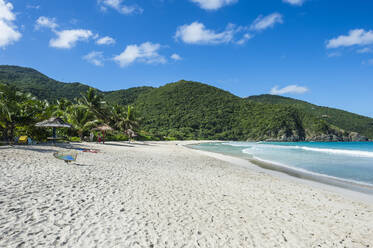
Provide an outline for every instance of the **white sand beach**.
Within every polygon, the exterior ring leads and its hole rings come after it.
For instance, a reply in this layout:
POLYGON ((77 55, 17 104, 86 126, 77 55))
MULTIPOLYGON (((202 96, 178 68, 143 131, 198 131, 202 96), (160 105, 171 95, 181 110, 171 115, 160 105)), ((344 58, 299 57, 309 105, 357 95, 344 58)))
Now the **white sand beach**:
POLYGON ((352 199, 341 194, 233 164, 181 146, 184 142, 154 142, 131 144, 118 142, 104 145, 92 144, 75 144, 76 147, 88 147, 101 150, 98 154, 80 152, 76 163, 67 164, 53 157, 53 152, 65 149, 52 146, 30 146, 0 147, 0 247, 276 247, 373 247, 373 204, 352 199))

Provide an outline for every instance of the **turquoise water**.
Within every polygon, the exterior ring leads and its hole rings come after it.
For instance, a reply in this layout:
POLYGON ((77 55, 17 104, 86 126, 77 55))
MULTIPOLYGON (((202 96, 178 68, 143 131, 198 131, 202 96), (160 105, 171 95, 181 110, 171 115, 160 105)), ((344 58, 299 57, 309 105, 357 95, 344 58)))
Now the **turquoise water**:
POLYGON ((256 159, 285 167, 290 167, 308 173, 319 174, 340 179, 351 182, 373 185, 373 142, 343 142, 339 143, 299 142, 295 143, 289 142, 284 143, 268 142, 259 143, 245 142, 228 142, 226 143, 211 143, 195 145, 192 147, 197 149, 221 153, 223 154, 256 159))

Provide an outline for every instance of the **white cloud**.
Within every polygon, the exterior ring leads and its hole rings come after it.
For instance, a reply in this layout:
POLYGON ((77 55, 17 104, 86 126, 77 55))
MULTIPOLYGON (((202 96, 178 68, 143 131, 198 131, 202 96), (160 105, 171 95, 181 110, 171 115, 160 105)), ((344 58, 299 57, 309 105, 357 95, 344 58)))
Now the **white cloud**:
POLYGON ((9 2, 3 1, 5 0, 0 0, 0 18, 4 20, 10 21, 14 21, 16 19, 14 13, 12 12, 13 8, 13 5, 9 2))
POLYGON ((211 10, 215 10, 227 5, 236 3, 239 0, 190 0, 193 2, 198 4, 202 9, 211 10))
POLYGON ((372 53, 373 51, 371 48, 367 47, 357 50, 357 53, 363 54, 368 53, 372 53))
POLYGON ((213 44, 228 43, 232 41, 234 37, 235 32, 234 25, 228 25, 225 31, 218 33, 213 30, 206 29, 205 25, 201 23, 197 22, 193 22, 192 24, 188 25, 179 26, 175 35, 175 38, 181 40, 185 43, 190 44, 213 44))
POLYGON ((29 9, 33 9, 37 10, 40 9, 40 5, 27 5, 26 8, 29 9))
POLYGON ((288 3, 292 5, 296 5, 299 6, 304 5, 302 4, 306 1, 304 0, 283 0, 283 2, 288 3))
POLYGON ((171 58, 176 61, 182 60, 182 57, 179 55, 175 53, 171 55, 171 58))
POLYGON ((129 14, 133 14, 137 13, 141 14, 143 11, 143 9, 137 6, 131 6, 123 4, 123 0, 98 0, 98 2, 100 5, 102 10, 105 11, 106 11, 108 7, 117 10, 119 13, 128 15, 129 14))
POLYGON ((339 52, 331 52, 333 53, 329 53, 326 55, 330 58, 337 57, 339 57, 343 55, 339 52))
POLYGON ((96 43, 96 44, 101 45, 108 45, 115 44, 116 42, 112 37, 106 36, 104 37, 103 37, 97 40, 96 43))
POLYGON ((89 39, 93 34, 90 30, 78 29, 72 29, 74 30, 70 30, 56 31, 57 38, 53 39, 50 40, 50 45, 51 47, 68 49, 74 47, 78 41, 85 41, 89 39))
POLYGON ((115 56, 113 59, 122 67, 128 66, 133 63, 136 62, 141 62, 149 64, 166 63, 166 59, 158 53, 159 49, 161 48, 161 44, 154 44, 150 42, 146 42, 140 45, 128 45, 124 51, 119 55, 115 56))
POLYGON ((301 94, 306 93, 309 89, 306 87, 304 87, 296 85, 290 85, 283 88, 278 88, 278 86, 273 87, 270 92, 270 94, 276 95, 289 94, 301 94))
POLYGON ((36 21, 35 25, 35 29, 39 29, 43 27, 49 28, 53 30, 58 27, 58 25, 55 18, 49 18, 44 16, 40 16, 36 21))
POLYGON ((248 33, 246 33, 241 39, 236 42, 236 44, 241 45, 245 44, 247 41, 253 38, 253 35, 252 35, 248 33))
POLYGON ((373 44, 373 32, 372 30, 368 31, 366 31, 363 29, 353 29, 355 30, 350 30, 348 35, 342 35, 336 38, 332 39, 328 41, 326 47, 328 48, 332 48, 345 47, 357 45, 366 45, 373 44))
POLYGON ((256 19, 252 24, 250 27, 251 30, 259 31, 274 27, 275 24, 278 23, 283 23, 283 18, 281 14, 277 13, 273 13, 269 15, 263 17, 262 15, 257 18, 256 19))
POLYGON ((94 65, 98 66, 102 66, 104 65, 103 62, 104 59, 103 54, 102 52, 92 51, 92 52, 84 56, 83 55, 83 59, 94 65))
POLYGON ((13 8, 13 5, 9 2, 3 1, 5 0, 0 0, 0 47, 4 47, 13 43, 17 41, 22 37, 21 33, 17 31, 17 27, 12 23, 14 22, 16 18, 13 12, 12 13, 13 8))

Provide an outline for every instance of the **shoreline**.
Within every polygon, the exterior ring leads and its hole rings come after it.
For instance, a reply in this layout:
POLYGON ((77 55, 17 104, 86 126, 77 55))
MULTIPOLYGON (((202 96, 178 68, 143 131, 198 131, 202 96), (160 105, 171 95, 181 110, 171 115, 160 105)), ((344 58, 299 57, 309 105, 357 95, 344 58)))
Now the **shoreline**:
POLYGON ((251 170, 264 173, 283 179, 307 185, 331 192, 341 194, 339 195, 345 196, 353 200, 357 200, 366 203, 373 204, 373 188, 367 185, 359 184, 340 180, 321 175, 316 175, 311 173, 303 172, 298 170, 268 162, 255 159, 245 158, 228 155, 216 152, 201 150, 189 146, 204 143, 210 143, 208 142, 200 142, 198 143, 183 144, 183 147, 214 158, 242 167, 245 167, 251 170))

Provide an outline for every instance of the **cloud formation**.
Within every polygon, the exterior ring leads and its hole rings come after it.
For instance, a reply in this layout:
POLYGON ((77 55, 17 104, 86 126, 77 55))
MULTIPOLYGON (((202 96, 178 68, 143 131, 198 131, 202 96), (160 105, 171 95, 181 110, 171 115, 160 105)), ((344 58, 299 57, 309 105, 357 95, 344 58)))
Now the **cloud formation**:
POLYGON ((56 31, 57 38, 51 39, 50 42, 50 46, 52 47, 65 49, 69 49, 75 46, 78 41, 86 41, 93 36, 92 32, 90 30, 78 29, 71 29, 73 30, 68 30, 56 31))
POLYGON ((302 4, 306 1, 304 0, 283 0, 283 2, 293 5, 299 6, 304 5, 302 4))
POLYGON ((102 66, 104 65, 103 62, 104 59, 103 54, 102 52, 92 51, 92 52, 84 56, 83 55, 83 59, 92 64, 98 66, 102 66))
POLYGON ((328 41, 326 47, 328 48, 332 48, 347 47, 357 45, 366 45, 373 44, 373 32, 372 30, 368 31, 366 31, 363 29, 355 29, 349 31, 348 35, 342 35, 336 38, 332 39, 328 41))
POLYGON ((5 0, 0 0, 0 47, 5 47, 8 45, 12 44, 20 39, 22 36, 20 32, 18 32, 17 27, 16 27, 13 22, 17 19, 12 11, 13 9, 13 5, 9 2, 3 1, 5 0))
POLYGON ((260 15, 255 21, 251 24, 250 29, 256 31, 261 31, 270 28, 274 27, 275 24, 278 23, 282 24, 283 22, 283 17, 281 14, 277 13, 272 13, 272 14, 265 16, 260 15))
POLYGON ((357 50, 357 53, 363 54, 368 53, 372 53, 373 51, 371 48, 367 47, 357 50))
POLYGON ((171 58, 176 61, 178 61, 182 60, 182 57, 179 55, 175 53, 171 55, 171 58))
POLYGON ((253 38, 253 35, 252 35, 248 33, 247 33, 245 34, 244 34, 242 38, 236 42, 236 44, 241 45, 245 44, 246 42, 252 38, 253 38))
POLYGON ((44 16, 40 16, 36 21, 35 25, 35 29, 37 29, 37 30, 44 27, 54 30, 55 29, 59 26, 58 25, 55 18, 49 18, 44 16))
POLYGON ((108 9, 106 8, 111 8, 117 10, 119 13, 127 15, 132 14, 141 14, 143 11, 143 9, 139 7, 134 5, 132 6, 123 4, 123 0, 98 0, 99 5, 100 3, 101 9, 101 10, 105 11, 108 9))
POLYGON ((108 45, 115 44, 116 42, 112 37, 106 36, 105 37, 99 38, 96 42, 96 44, 101 45, 108 45))
POLYGON ((304 87, 296 85, 290 85, 282 88, 280 88, 277 86, 273 87, 270 92, 270 94, 276 95, 291 94, 302 94, 306 93, 309 89, 306 87, 304 87))
POLYGON ((192 24, 180 26, 178 27, 175 35, 175 39, 180 40, 188 44, 213 44, 228 43, 232 41, 235 33, 234 25, 228 25, 225 31, 219 33, 212 30, 207 29, 203 23, 197 22, 193 22, 192 24))
POLYGON ((236 3, 239 0, 189 0, 191 1, 198 4, 200 7, 201 8, 207 10, 216 10, 224 6, 236 3))
POLYGON ((327 56, 330 58, 338 57, 342 56, 342 53, 338 52, 330 52, 332 53, 328 53, 327 56))
POLYGON ((120 66, 120 67, 124 67, 128 66, 133 63, 138 62, 140 62, 150 64, 157 64, 162 63, 160 64, 166 63, 166 59, 158 53, 159 49, 161 48, 161 44, 154 44, 150 42, 146 42, 139 45, 128 45, 122 53, 114 57, 113 60, 117 62, 120 66))

